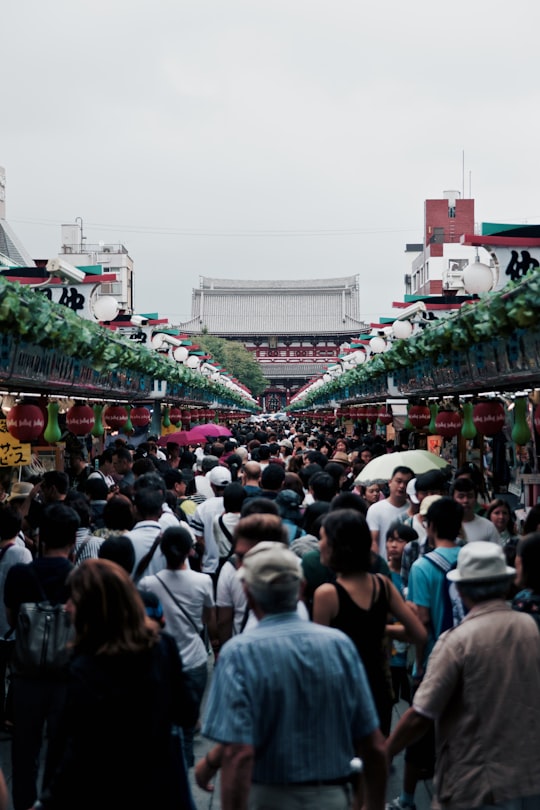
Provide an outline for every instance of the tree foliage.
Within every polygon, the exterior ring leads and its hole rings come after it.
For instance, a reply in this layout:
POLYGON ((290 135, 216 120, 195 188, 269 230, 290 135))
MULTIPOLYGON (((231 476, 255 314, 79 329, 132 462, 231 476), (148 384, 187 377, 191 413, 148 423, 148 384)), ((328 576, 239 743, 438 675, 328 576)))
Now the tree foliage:
POLYGON ((228 340, 211 335, 206 332, 196 339, 199 344, 214 360, 223 366, 224 370, 234 377, 251 391, 252 395, 256 397, 264 391, 268 384, 259 364, 251 353, 239 342, 228 340))

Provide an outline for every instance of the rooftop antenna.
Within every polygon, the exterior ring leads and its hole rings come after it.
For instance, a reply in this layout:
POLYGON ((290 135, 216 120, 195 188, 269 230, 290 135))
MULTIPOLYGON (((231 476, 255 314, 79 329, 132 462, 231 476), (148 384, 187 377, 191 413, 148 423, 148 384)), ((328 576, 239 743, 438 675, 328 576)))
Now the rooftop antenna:
POLYGON ((75 222, 79 223, 80 225, 80 246, 81 252, 83 251, 85 238, 83 234, 83 220, 81 216, 75 218, 75 222))

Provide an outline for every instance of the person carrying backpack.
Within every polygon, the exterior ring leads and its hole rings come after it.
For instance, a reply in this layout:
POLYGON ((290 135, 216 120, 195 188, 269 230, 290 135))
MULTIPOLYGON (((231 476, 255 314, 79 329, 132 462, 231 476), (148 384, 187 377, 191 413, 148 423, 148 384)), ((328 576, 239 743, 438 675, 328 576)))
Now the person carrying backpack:
MULTIPOLYGON (((460 549, 459 538, 463 516, 463 507, 451 498, 434 495, 425 499, 425 525, 428 542, 435 550, 419 557, 413 564, 410 570, 407 600, 414 605, 418 616, 428 631, 428 639, 425 645, 416 645, 416 657, 413 673, 413 688, 417 688, 424 675, 429 656, 439 636, 453 624, 453 619, 449 617, 449 603, 450 595, 446 573, 456 567, 460 549)), ((435 753, 435 738, 432 730, 406 749, 403 788, 402 793, 387 805, 387 810, 415 810, 414 795, 418 780, 432 778, 434 769, 435 753)))
POLYGON ((43 785, 47 784, 57 765, 61 751, 56 750, 55 739, 67 692, 67 666, 69 660, 65 634, 66 618, 59 606, 65 605, 69 595, 66 580, 73 567, 71 560, 79 521, 78 513, 59 501, 45 506, 40 524, 40 538, 41 555, 28 564, 16 564, 9 570, 4 587, 4 599, 8 622, 16 631, 13 682, 13 709, 14 725, 12 742, 13 810, 29 810, 38 796, 38 771, 44 728, 47 727, 47 749, 43 785), (37 662, 32 654, 41 639, 32 637, 34 616, 38 622, 44 615, 36 607, 41 604, 50 617, 56 632, 43 637, 42 655, 37 662), (59 649, 54 649, 55 638, 59 649))

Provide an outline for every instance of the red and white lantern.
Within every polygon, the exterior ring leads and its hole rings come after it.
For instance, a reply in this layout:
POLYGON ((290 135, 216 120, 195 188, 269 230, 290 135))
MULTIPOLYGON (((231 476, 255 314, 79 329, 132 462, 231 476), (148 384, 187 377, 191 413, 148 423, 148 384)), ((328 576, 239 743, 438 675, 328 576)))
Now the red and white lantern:
POLYGON ((461 414, 456 411, 440 411, 437 416, 435 422, 436 433, 444 437, 449 438, 455 436, 460 432, 462 425, 462 419, 461 414))
POLYGON ((431 420, 431 413, 429 407, 424 405, 414 405, 409 408, 408 415, 410 423, 417 429, 420 429, 428 426, 431 420))
POLYGON ((151 414, 149 410, 145 407, 141 406, 137 406, 132 408, 130 416, 133 427, 145 427, 150 423, 151 419, 151 414))
POLYGON ((111 405, 106 408, 103 413, 103 420, 108 427, 115 430, 120 429, 125 426, 128 420, 128 412, 124 406, 116 405, 111 405))
POLYGON ((505 412, 503 404, 495 400, 491 401, 481 402, 476 404, 473 409, 473 422, 479 433, 488 436, 492 436, 500 432, 504 426, 505 422, 505 412))
POLYGON ((69 431, 75 435, 80 436, 88 435, 94 426, 95 422, 95 417, 93 409, 89 406, 84 404, 79 404, 71 407, 66 414, 66 426, 69 431))
POLYGON ((9 432, 13 437, 22 442, 29 442, 38 439, 43 432, 45 425, 45 418, 41 409, 36 405, 21 403, 11 408, 6 418, 6 424, 9 432))

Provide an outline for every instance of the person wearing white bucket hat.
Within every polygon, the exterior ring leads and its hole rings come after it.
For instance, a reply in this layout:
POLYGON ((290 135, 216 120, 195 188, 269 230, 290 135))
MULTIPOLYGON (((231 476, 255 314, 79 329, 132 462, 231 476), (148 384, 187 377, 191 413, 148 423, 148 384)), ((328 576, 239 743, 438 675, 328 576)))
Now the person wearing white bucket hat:
POLYGON ((540 806, 540 770, 538 766, 538 752, 540 744, 540 642, 537 625, 532 617, 512 610, 505 600, 508 588, 517 571, 506 564, 503 548, 493 543, 480 541, 467 544, 459 552, 457 568, 447 573, 448 579, 455 583, 469 612, 460 624, 443 634, 437 642, 429 660, 426 674, 414 697, 413 705, 403 716, 388 740, 387 747, 390 759, 435 723, 437 751, 434 782, 435 795, 432 807, 447 810, 515 810, 537 810, 540 806))

